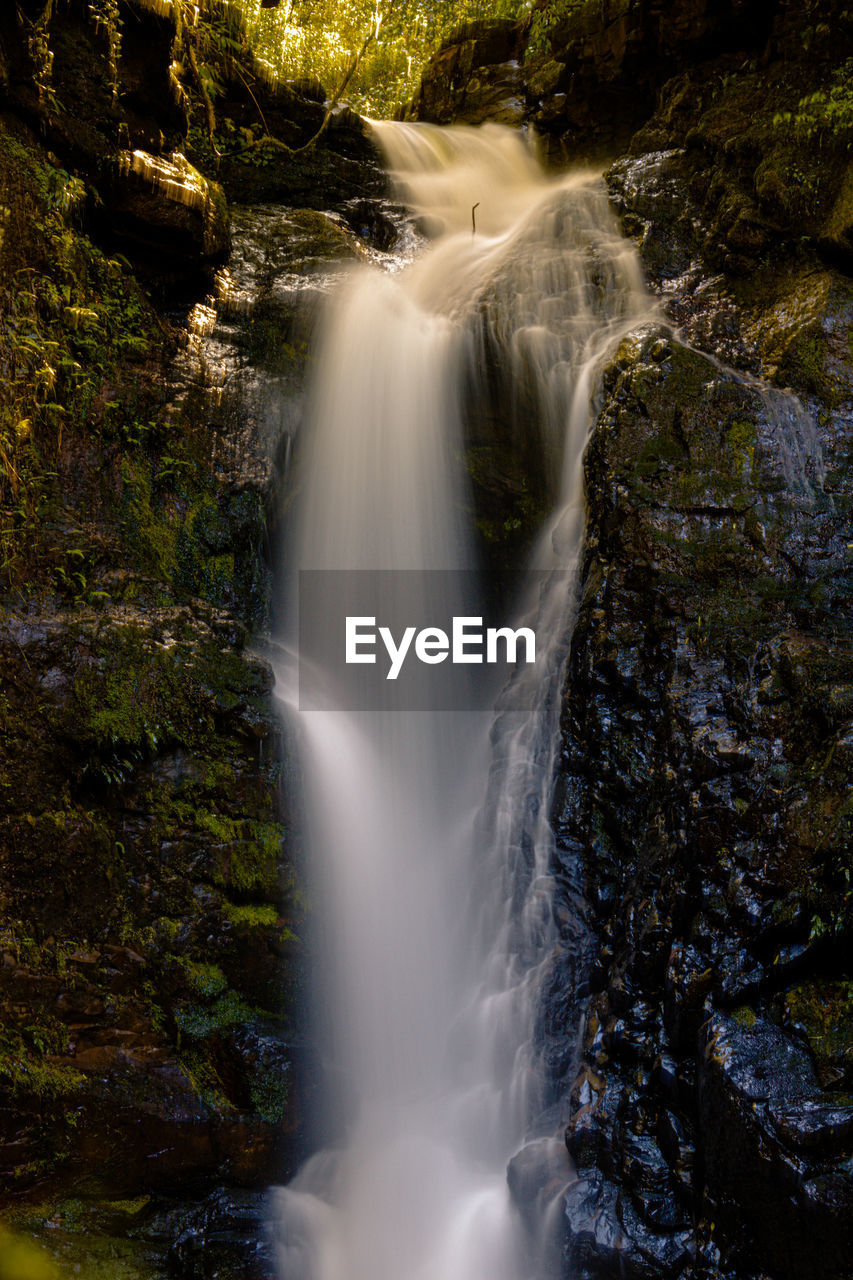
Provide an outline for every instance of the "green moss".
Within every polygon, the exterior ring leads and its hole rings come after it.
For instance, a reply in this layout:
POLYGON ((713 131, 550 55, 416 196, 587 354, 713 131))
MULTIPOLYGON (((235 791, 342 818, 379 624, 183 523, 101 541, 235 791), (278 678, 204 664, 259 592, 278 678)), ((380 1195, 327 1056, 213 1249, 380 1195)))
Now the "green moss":
POLYGON ((279 1071, 268 1071, 257 1074, 250 1086, 250 1098, 254 1111, 270 1125, 279 1125, 285 1116, 289 1100, 290 1090, 288 1078, 279 1071))
MULTIPOLYGON (((257 674, 237 653, 221 650, 217 641, 177 615, 166 639, 137 625, 106 627, 89 638, 96 659, 81 669, 74 680, 72 710, 62 728, 93 755, 86 769, 91 777, 99 773, 108 782, 120 781, 134 771, 142 760, 168 744, 179 744, 190 748, 209 747, 215 739, 217 716, 221 711, 239 705, 242 690, 253 687, 257 674)), ((233 840, 238 830, 215 813, 198 810, 194 820, 218 840, 233 840)), ((192 808, 176 811, 182 821, 192 808)))
POLYGON ((207 999, 212 999, 221 995, 227 989, 227 981, 222 971, 217 965, 189 960, 183 962, 190 987, 197 995, 207 999))
MULTIPOLYGON (((257 905, 253 904, 245 905, 227 902, 223 904, 223 915, 233 926, 240 929, 271 928, 277 926, 279 919, 278 909, 270 904, 257 905)), ((283 928, 281 936, 284 941, 295 939, 295 935, 288 928, 283 928)))
POLYGON ((726 437, 730 448, 739 454, 753 451, 756 440, 756 427, 754 422, 743 419, 736 419, 729 426, 726 432, 726 437))
POLYGON ((0 210, 0 265, 8 283, 0 289, 0 356, 4 369, 0 408, 0 586, 17 586, 40 578, 75 599, 88 597, 89 581, 80 563, 69 567, 65 558, 72 549, 88 554, 86 548, 61 536, 51 518, 62 497, 61 471, 69 440, 91 438, 93 431, 109 437, 117 408, 109 391, 120 380, 132 394, 139 376, 132 367, 162 345, 162 334, 154 322, 152 309, 122 262, 108 257, 75 228, 86 191, 81 181, 50 162, 24 128, 0 122, 0 178, 8 204, 0 210))
POLYGON ((180 1055, 180 1062, 198 1097, 205 1105, 216 1111, 230 1111, 234 1108, 227 1095, 224 1085, 214 1064, 203 1047, 182 1044, 180 1055))
POLYGON ((849 59, 834 70, 827 84, 802 97, 792 110, 778 112, 773 119, 773 125, 777 129, 813 145, 821 146, 827 143, 849 147, 853 142, 853 59, 849 59))
POLYGON ((22 1057, 6 1054, 0 1056, 0 1086, 15 1095, 47 1100, 56 1100, 76 1094, 85 1083, 85 1076, 69 1066, 56 1065, 43 1059, 25 1053, 22 1057))
POLYGON ((218 813, 203 809, 197 809, 194 815, 195 822, 198 827, 216 841, 225 844, 230 844, 239 839, 241 830, 239 823, 218 813))
POLYGON ((734 456, 735 463, 745 479, 751 475, 754 464, 755 447, 757 434, 755 424, 749 420, 741 419, 736 419, 729 426, 726 432, 726 438, 729 449, 734 456))
POLYGON ((853 1080, 853 981, 818 981, 799 985, 786 994, 784 1004, 787 1018, 805 1034, 824 1087, 847 1087, 853 1080))
POLYGON ((211 1005, 187 1004, 177 1011, 175 1019, 181 1037, 193 1041, 203 1041, 220 1032, 234 1026, 248 1023, 258 1016, 258 1011, 247 1004, 243 998, 233 991, 229 990, 222 994, 211 1005))
POLYGON ((820 329, 811 329, 799 336, 786 354, 785 365, 795 383, 821 399, 831 408, 836 407, 840 400, 841 390, 826 370, 827 346, 826 337, 820 329))
POLYGON ((746 1006, 742 1006, 733 1012, 733 1017, 740 1027, 746 1030, 751 1030, 754 1026, 757 1020, 754 1010, 746 1006))
POLYGON ((278 897, 278 874, 281 852, 282 830, 279 824, 247 821, 237 823, 205 813, 202 819, 203 827, 216 839, 227 846, 226 855, 214 877, 215 882, 241 893, 261 893, 268 897, 278 897))
POLYGON ((167 583, 173 575, 181 526, 177 513, 156 503, 154 497, 154 475, 149 461, 141 457, 134 458, 125 456, 121 463, 122 495, 122 522, 127 539, 135 548, 134 561, 139 569, 167 583))

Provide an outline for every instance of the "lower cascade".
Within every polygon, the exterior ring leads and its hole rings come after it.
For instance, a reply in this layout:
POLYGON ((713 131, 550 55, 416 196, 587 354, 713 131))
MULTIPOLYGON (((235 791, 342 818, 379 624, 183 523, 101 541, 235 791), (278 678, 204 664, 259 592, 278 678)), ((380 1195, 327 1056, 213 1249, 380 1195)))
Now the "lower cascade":
POLYGON ((593 172, 547 177, 523 136, 493 124, 478 129, 385 123, 374 126, 400 192, 430 243, 403 263, 362 266, 347 276, 329 310, 300 455, 289 592, 299 571, 465 571, 414 575, 424 614, 478 612, 470 603, 457 607, 454 582, 477 579, 477 554, 466 506, 465 421, 490 384, 507 388, 502 407, 520 450, 536 439, 552 509, 535 541, 512 625, 533 627, 537 638, 535 662, 518 665, 509 691, 496 687, 491 710, 408 710, 390 683, 380 706, 367 710, 312 710, 334 678, 311 653, 300 652, 301 711, 284 670, 278 682, 298 724, 305 782, 306 828, 318 904, 317 1036, 336 1092, 334 1148, 315 1154, 273 1200, 280 1280, 529 1280, 549 1274, 543 1230, 530 1224, 571 1175, 553 1122, 541 1011, 544 987, 570 943, 556 920, 549 816, 574 574, 585 529, 581 466, 603 364, 623 335, 654 313, 635 251, 619 232, 601 179, 593 172), (547 1190, 520 1209, 510 1192, 506 1166, 531 1138, 545 1154, 547 1190))

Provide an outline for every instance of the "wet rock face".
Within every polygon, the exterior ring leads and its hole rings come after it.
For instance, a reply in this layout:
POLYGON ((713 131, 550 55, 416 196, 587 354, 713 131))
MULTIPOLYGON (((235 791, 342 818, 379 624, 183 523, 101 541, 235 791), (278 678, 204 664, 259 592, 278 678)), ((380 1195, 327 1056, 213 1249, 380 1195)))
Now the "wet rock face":
POLYGON ((567 1200, 570 1258, 584 1274, 845 1277, 850 1143, 849 947, 851 939, 848 735, 851 656, 849 549, 843 527, 851 502, 849 467, 853 396, 849 339, 853 313, 841 226, 848 159, 844 141, 827 131, 819 155, 792 123, 811 92, 827 90, 849 50, 850 24, 840 11, 803 56, 808 14, 780 5, 761 62, 719 56, 673 79, 607 179, 625 230, 636 241, 663 312, 693 349, 680 346, 669 329, 634 336, 605 375, 602 410, 587 457, 589 542, 565 723, 568 802, 561 817, 565 842, 585 845, 588 889, 598 920, 600 946, 568 1141, 581 1178, 567 1200))
POLYGON ((411 108, 414 118, 439 123, 479 123, 488 118, 510 124, 533 123, 545 139, 547 149, 559 164, 581 157, 613 155, 628 144, 632 134, 653 112, 659 87, 688 62, 735 49, 748 51, 761 47, 770 34, 776 0, 742 0, 734 4, 718 0, 680 0, 662 7, 648 0, 620 0, 603 7, 597 3, 539 4, 527 19, 514 25, 506 22, 475 23, 455 34, 429 62, 411 108))
POLYGON ((820 1092, 809 1052, 771 1024, 716 1015, 706 1024, 698 1081, 700 1112, 709 1185, 717 1190, 723 1215, 733 1218, 731 1204, 749 1202, 760 1253, 775 1275, 795 1277, 843 1276, 850 1265, 845 1225, 853 1213, 853 1193, 847 1168, 853 1151, 853 1109, 848 1096, 820 1092), (786 1230, 780 1234, 777 1222, 783 1210, 789 1222, 786 1230), (821 1242, 819 1254, 814 1247, 815 1239, 821 1242))
POLYGON ((127 608, 7 617, 1 649, 9 792, 0 857, 5 912, 0 996, 5 1035, 0 1065, 0 1113, 6 1173, 24 1187, 57 1164, 104 1195, 185 1190, 186 1179, 225 1178, 237 1183, 262 1184, 276 1174, 280 1152, 300 1126, 299 1084, 290 1028, 279 1021, 282 986, 298 983, 300 954, 281 856, 283 832, 276 801, 276 775, 282 767, 281 733, 269 700, 272 676, 265 664, 240 654, 240 625, 197 602, 194 608, 127 608))
POLYGON ((440 124, 459 123, 475 125, 487 120, 519 126, 525 119, 524 77, 519 60, 521 56, 521 31, 515 23, 504 21, 471 23, 457 32, 431 60, 425 72, 411 108, 413 118, 440 124))
POLYGON ((274 1244, 269 1234, 269 1207, 266 1196, 218 1192, 193 1213, 187 1215, 169 1254, 170 1272, 187 1280, 277 1280, 278 1273, 274 1244))
POLYGON ((851 935, 846 694, 853 672, 846 620, 845 517, 850 501, 843 409, 801 417, 794 405, 676 342, 667 329, 649 329, 628 338, 605 374, 602 409, 586 458, 590 525, 564 721, 565 794, 557 829, 566 848, 583 845, 599 949, 567 1142, 580 1176, 567 1199, 570 1262, 585 1275, 724 1275, 843 1276, 849 1127, 849 1043, 829 1042, 846 1011, 843 959, 851 935), (805 1243, 819 1232, 825 1247, 811 1260, 805 1243), (834 1000, 833 1015, 821 1017, 822 998, 834 1000))
POLYGON ((248 652, 247 637, 268 625, 270 588, 265 519, 300 383, 309 325, 332 272, 366 251, 341 217, 275 208, 235 213, 241 242, 214 300, 194 308, 187 341, 175 352, 174 327, 141 305, 133 279, 65 225, 59 267, 36 232, 45 216, 38 177, 48 169, 36 143, 22 126, 6 136, 5 184, 19 187, 11 236, 2 245, 10 276, 33 261, 67 281, 69 265, 115 283, 116 310, 74 312, 98 323, 97 338, 71 325, 97 381, 79 421, 69 397, 59 457, 61 508, 45 537, 53 557, 34 558, 39 578, 4 600, 0 647, 0 751, 5 789, 0 839, 0 1128, 3 1175, 23 1191, 37 1182, 53 1192, 70 1178, 86 1196, 187 1195, 215 1181, 254 1186, 285 1175, 302 1142, 312 1067, 296 1041, 303 963, 293 864, 294 824, 285 818, 281 789, 290 768, 267 663, 248 652), (142 343, 146 364, 113 362, 105 351, 116 330, 126 338, 124 302, 130 315, 161 338, 142 343), (76 576, 53 572, 56 541, 70 547, 76 576))

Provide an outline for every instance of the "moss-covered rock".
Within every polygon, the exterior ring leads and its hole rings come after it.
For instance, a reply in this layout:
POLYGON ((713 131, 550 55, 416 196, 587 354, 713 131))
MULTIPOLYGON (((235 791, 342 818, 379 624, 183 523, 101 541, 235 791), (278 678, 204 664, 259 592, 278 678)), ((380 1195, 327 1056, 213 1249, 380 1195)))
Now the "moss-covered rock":
POLYGON ((836 981, 820 979, 795 986, 784 996, 784 1011, 785 1025, 803 1037, 813 1057, 821 1084, 826 1088, 848 1091, 853 1077, 853 1041, 851 1011, 853 1003, 853 985, 847 980, 836 981))
MULTIPOLYGON (((192 1181, 266 1182, 299 1138, 304 1115, 291 1020, 301 981, 300 910, 279 801, 285 756, 268 665, 247 651, 247 626, 261 627, 268 615, 269 572, 264 560, 271 455, 261 476, 214 467, 229 426, 200 408, 182 383, 193 337, 157 310, 124 255, 100 246, 119 234, 138 266, 149 249, 146 284, 173 285, 178 274, 161 249, 170 245, 193 270, 225 253, 227 216, 221 192, 183 161, 129 161, 125 196, 112 186, 127 150, 169 148, 186 116, 139 79, 145 53, 128 31, 112 66, 110 33, 93 25, 88 6, 73 4, 38 14, 54 53, 51 82, 25 84, 33 62, 16 19, 0 18, 8 66, 6 107, 0 122, 0 262, 8 288, 0 300, 2 499, 0 506, 0 661, 4 819, 0 833, 0 1119, 9 1181, 17 1190, 73 1178, 88 1192, 185 1191, 192 1181), (56 121, 82 91, 85 72, 95 87, 75 118, 56 121), (119 206, 134 182, 148 209, 119 206)), ((148 53, 168 86, 176 26, 155 4, 119 7, 152 37, 148 53)))
POLYGON ((223 1080, 220 1060, 233 1035, 265 1018, 271 1030, 280 1026, 281 983, 298 981, 299 946, 288 872, 283 872, 281 825, 276 800, 281 757, 278 724, 268 701, 272 677, 266 665, 242 655, 231 618, 198 607, 151 610, 107 609, 31 617, 6 615, 4 662, 7 815, 0 854, 6 961, 0 980, 8 1045, 0 1077, 7 1125, 30 1127, 14 1172, 23 1183, 52 1169, 60 1157, 75 1171, 120 1181, 123 1188, 177 1185, 186 1173, 261 1181, 272 1173, 277 1116, 257 1074, 232 1046, 223 1080), (135 1149, 122 1137, 119 1170, 104 1153, 124 1125, 133 1125, 135 1149), (174 1147, 166 1132, 184 1113, 195 1137, 174 1147), (54 1100, 61 1093, 77 1126, 56 1119, 54 1100), (159 1143, 175 1153, 164 1162, 150 1158, 159 1143), (37 775, 42 783, 36 796, 27 783, 37 775))
POLYGON ((201 174, 177 151, 170 157, 156 157, 138 149, 119 155, 112 174, 102 186, 102 204, 98 212, 98 220, 111 238, 139 254, 162 255, 186 266, 221 263, 227 256, 230 245, 228 208, 222 188, 201 174))

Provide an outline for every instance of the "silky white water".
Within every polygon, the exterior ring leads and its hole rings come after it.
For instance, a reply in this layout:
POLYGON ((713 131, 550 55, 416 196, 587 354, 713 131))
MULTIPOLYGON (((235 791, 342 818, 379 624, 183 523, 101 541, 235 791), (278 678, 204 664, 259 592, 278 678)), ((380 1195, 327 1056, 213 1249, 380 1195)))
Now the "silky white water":
MULTIPOLYGON (((307 834, 319 920, 317 1035, 346 1103, 339 1148, 317 1154, 274 1200, 281 1280, 534 1280, 546 1267, 509 1195, 505 1171, 543 1106, 547 1084, 538 1060, 536 1026, 541 984, 561 945, 552 910, 550 803, 563 666, 572 610, 572 580, 583 533, 581 462, 602 363, 622 335, 652 312, 634 249, 620 236, 597 175, 546 178, 522 136, 497 126, 470 129, 382 123, 376 130, 402 197, 432 237, 423 252, 397 273, 361 266, 343 281, 325 325, 302 443, 290 569, 333 570, 476 569, 463 463, 463 410, 496 359, 509 392, 502 410, 519 443, 532 431, 547 460, 556 505, 531 557, 544 574, 520 597, 519 614, 537 630, 537 662, 522 671, 525 712, 476 712, 395 710, 393 693, 373 712, 335 711, 332 674, 300 653, 302 683, 333 709, 296 712, 303 758, 307 834)), ((450 580, 423 575, 424 593, 450 580)))

